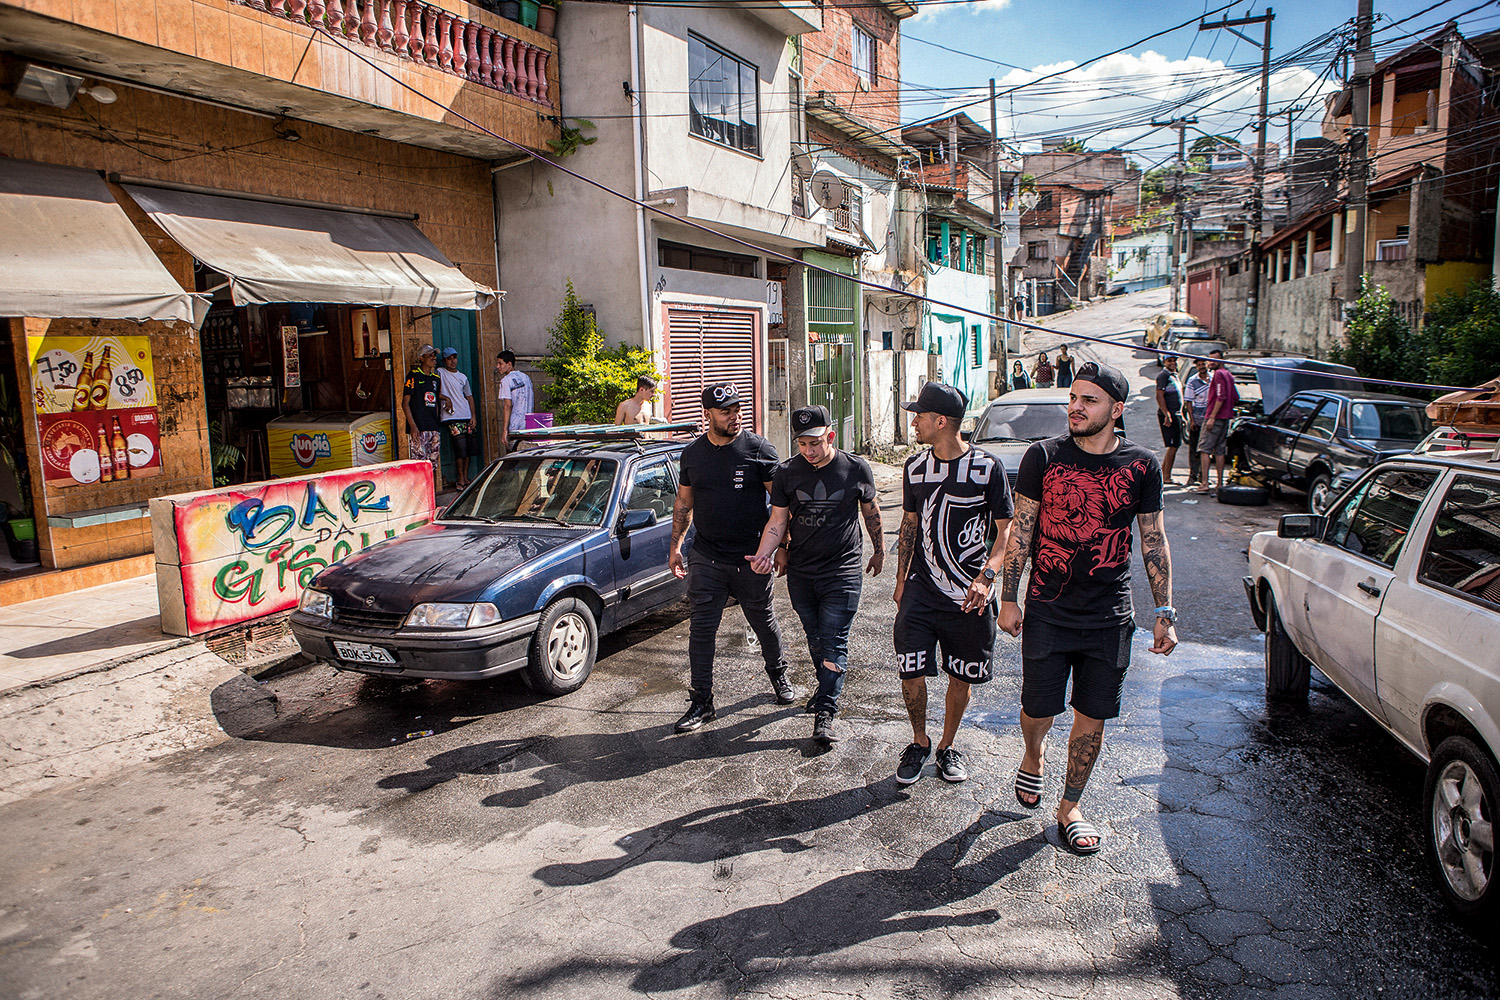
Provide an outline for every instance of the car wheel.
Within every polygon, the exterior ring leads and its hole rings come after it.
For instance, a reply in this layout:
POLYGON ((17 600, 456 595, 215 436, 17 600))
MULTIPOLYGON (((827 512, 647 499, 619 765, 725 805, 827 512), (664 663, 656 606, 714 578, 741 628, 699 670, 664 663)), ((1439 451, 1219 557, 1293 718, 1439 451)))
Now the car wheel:
POLYGON ((1309 512, 1315 514, 1323 514, 1326 510, 1332 495, 1332 479, 1326 472, 1319 472, 1310 478, 1307 485, 1307 499, 1309 512))
POLYGON ((1494 829, 1497 805, 1500 801, 1500 778, 1490 757, 1468 737, 1454 736, 1442 741, 1433 756, 1427 772, 1424 797, 1428 811, 1429 853, 1445 896, 1452 908, 1468 917, 1489 916, 1496 912, 1500 889, 1496 888, 1494 829))
POLYGON ((591 673, 596 657, 598 635, 596 623, 588 606, 575 598, 560 598, 547 606, 531 641, 528 662, 523 671, 523 678, 532 689, 540 693, 553 696, 567 694, 580 688, 591 673))
POLYGON ((1218 502, 1225 504, 1239 506, 1256 506, 1265 505, 1269 499, 1269 492, 1265 487, 1242 485, 1227 485, 1218 489, 1216 494, 1218 502))
POLYGON ((1310 685, 1310 661, 1297 650, 1284 626, 1273 594, 1268 591, 1266 597, 1268 622, 1265 646, 1266 695, 1268 701, 1307 703, 1310 685))

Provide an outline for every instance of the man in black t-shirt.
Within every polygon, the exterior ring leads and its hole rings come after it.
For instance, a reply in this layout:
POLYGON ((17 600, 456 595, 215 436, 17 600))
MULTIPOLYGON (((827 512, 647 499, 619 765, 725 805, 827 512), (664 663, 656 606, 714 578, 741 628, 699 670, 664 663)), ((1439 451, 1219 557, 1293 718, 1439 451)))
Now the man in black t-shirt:
POLYGON ((1157 414, 1165 449, 1162 463, 1164 483, 1175 483, 1172 478, 1177 452, 1181 445, 1184 430, 1182 388, 1177 376, 1178 360, 1176 356, 1168 356, 1162 362, 1162 370, 1156 378, 1156 394, 1157 414))
POLYGON ((955 387, 931 382, 924 385, 916 401, 900 404, 911 414, 915 440, 930 447, 906 461, 903 478, 903 517, 899 533, 894 641, 903 695, 915 739, 902 753, 896 775, 898 783, 911 784, 920 778, 932 744, 926 733, 928 677, 939 676, 938 645, 942 647, 941 669, 948 675, 943 732, 936 752, 938 776, 953 783, 967 779, 962 753, 952 746, 973 685, 990 680, 996 628, 990 595, 1003 558, 1014 509, 1004 469, 992 456, 960 439, 959 427, 967 408, 967 398, 955 387))
POLYGON ((1135 627, 1130 588, 1131 521, 1138 525, 1144 561, 1156 603, 1153 653, 1169 654, 1176 644, 1169 550, 1162 524, 1162 471, 1153 453, 1115 434, 1113 427, 1129 395, 1128 383, 1119 370, 1090 361, 1077 370, 1068 405, 1069 434, 1032 444, 1023 457, 1016 485, 1015 529, 1005 556, 999 627, 1022 638, 1021 728, 1026 747, 1014 787, 1017 800, 1026 808, 1038 808, 1042 795, 1043 740, 1062 708, 1071 672, 1073 716, 1064 791, 1056 813, 1059 837, 1069 850, 1079 854, 1095 854, 1102 842, 1102 833, 1082 817, 1078 804, 1100 749, 1105 720, 1117 717, 1135 627), (1020 582, 1029 558, 1033 564, 1024 616, 1018 601, 1020 582))
POLYGON ((741 399, 734 383, 708 385, 701 394, 706 432, 683 449, 680 461, 680 485, 674 505, 669 567, 679 578, 686 577, 691 610, 689 648, 691 679, 689 711, 675 724, 678 732, 694 731, 716 717, 711 691, 717 632, 728 597, 734 596, 758 640, 777 701, 788 705, 797 699, 782 652, 781 633, 771 605, 771 577, 756 573, 746 560, 756 549, 768 518, 767 495, 779 457, 767 440, 740 427, 741 399), (689 566, 684 566, 681 544, 690 522, 696 528, 689 566))
POLYGON ((790 423, 800 452, 777 469, 771 489, 771 515, 756 553, 748 558, 757 573, 770 574, 780 548, 787 547, 786 568, 789 599, 805 630, 818 687, 808 707, 815 716, 813 738, 826 745, 839 741, 843 730, 835 723, 839 697, 847 671, 848 636, 860 597, 862 550, 859 525, 861 515, 874 548, 867 570, 877 576, 883 567, 883 534, 872 471, 867 460, 837 449, 829 410, 817 405, 796 409, 790 423))

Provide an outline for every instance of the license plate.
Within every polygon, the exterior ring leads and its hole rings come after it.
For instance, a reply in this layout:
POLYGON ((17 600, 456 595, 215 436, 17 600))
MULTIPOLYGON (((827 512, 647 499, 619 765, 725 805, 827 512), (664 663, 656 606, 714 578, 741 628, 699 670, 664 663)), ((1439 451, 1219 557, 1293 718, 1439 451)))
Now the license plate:
POLYGON ((391 664, 398 663, 393 655, 384 648, 369 644, 334 640, 333 645, 337 657, 345 661, 391 664))

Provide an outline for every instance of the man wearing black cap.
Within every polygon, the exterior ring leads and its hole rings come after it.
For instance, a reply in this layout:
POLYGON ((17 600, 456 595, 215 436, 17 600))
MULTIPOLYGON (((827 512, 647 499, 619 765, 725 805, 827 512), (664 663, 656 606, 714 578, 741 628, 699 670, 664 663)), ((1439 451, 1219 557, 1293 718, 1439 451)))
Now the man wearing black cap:
POLYGON ((777 469, 771 489, 771 515, 755 554, 747 558, 757 573, 770 574, 780 546, 789 545, 785 568, 790 601, 804 628, 819 688, 808 705, 815 718, 812 738, 823 744, 835 743, 843 736, 835 721, 847 667, 848 635, 860 598, 862 550, 859 523, 861 515, 875 550, 866 569, 877 576, 883 567, 883 535, 872 470, 865 459, 837 449, 831 417, 826 407, 815 405, 796 409, 790 424, 800 452, 777 469))
POLYGON ((1021 727, 1025 746, 1015 785, 1016 799, 1026 809, 1038 808, 1042 798, 1043 740, 1063 706, 1070 673, 1074 715, 1063 791, 1056 813, 1059 837, 1068 849, 1082 855, 1098 852, 1103 834, 1083 818, 1078 804, 1100 750, 1105 720, 1117 717, 1135 627, 1129 576, 1132 519, 1138 524, 1145 565, 1156 604, 1153 653, 1168 654, 1176 644, 1169 552, 1162 521, 1162 470, 1153 452, 1115 434, 1114 423, 1123 412, 1130 387, 1121 372, 1109 366, 1090 361, 1077 368, 1068 406, 1069 434, 1032 444, 1022 458, 1016 488, 1015 528, 1005 555, 999 626, 1022 639, 1021 727), (1019 587, 1028 557, 1033 563, 1022 626, 1019 587))
POLYGON ((903 477, 903 518, 899 534, 894 639, 903 697, 913 729, 914 741, 903 751, 896 774, 897 782, 908 785, 920 779, 932 745, 927 733, 927 678, 939 676, 939 665, 948 676, 943 731, 936 753, 938 775, 951 783, 968 779, 962 753, 952 746, 973 686, 989 680, 997 627, 990 596, 1002 562, 1014 510, 1006 476, 999 462, 981 449, 971 448, 958 432, 969 401, 953 386, 928 382, 914 401, 900 404, 911 413, 915 440, 929 447, 906 461, 903 477))
POLYGON ((711 689, 716 635, 728 597, 735 597, 758 641, 779 704, 790 704, 797 698, 782 653, 781 633, 771 605, 771 577, 756 573, 747 560, 756 550, 768 517, 767 496, 779 458, 767 440, 741 428, 741 397, 733 383, 720 383, 707 386, 701 394, 706 432, 683 449, 680 461, 680 485, 674 506, 669 566, 679 578, 686 577, 691 609, 689 651, 691 677, 690 708, 675 726, 679 733, 695 730, 716 717, 711 689), (681 547, 689 523, 696 525, 690 565, 685 568, 681 547))

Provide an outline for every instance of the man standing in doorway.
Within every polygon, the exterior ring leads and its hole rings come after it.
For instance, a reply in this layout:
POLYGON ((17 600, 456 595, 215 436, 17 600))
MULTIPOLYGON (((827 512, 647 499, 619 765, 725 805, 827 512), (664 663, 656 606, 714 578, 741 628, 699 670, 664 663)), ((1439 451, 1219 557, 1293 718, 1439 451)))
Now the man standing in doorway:
POLYGON ((894 642, 902 693, 913 730, 913 741, 902 753, 895 778, 903 785, 918 781, 932 748, 926 731, 928 696, 926 678, 939 676, 938 646, 942 645, 942 670, 948 675, 943 730, 936 752, 938 776, 952 783, 968 779, 962 753, 952 746, 973 686, 989 681, 997 629, 990 596, 1002 564, 1014 508, 1004 468, 992 456, 962 440, 959 429, 969 401, 953 386, 930 382, 923 386, 916 401, 900 405, 912 414, 914 440, 929 447, 906 461, 903 476, 903 517, 899 533, 894 642))
POLYGON ((836 722, 839 696, 847 673, 848 636, 862 590, 860 521, 861 516, 874 549, 866 571, 878 576, 883 567, 883 532, 872 470, 866 460, 835 447, 836 435, 828 409, 817 404, 795 410, 790 421, 799 452, 776 470, 771 490, 771 515, 756 552, 748 558, 757 573, 770 574, 781 546, 788 546, 785 568, 790 601, 804 628, 818 686, 808 708, 814 715, 813 739, 829 745, 842 739, 842 730, 836 722))
MULTIPOLYGON (((1183 429, 1182 406, 1182 390, 1177 378, 1178 358, 1174 355, 1169 355, 1162 362, 1162 371, 1157 375, 1155 396, 1157 408, 1157 414, 1165 451, 1161 464, 1163 469, 1163 482, 1174 484, 1173 474, 1177 452, 1182 443, 1183 429)), ((1191 454, 1188 465, 1192 464, 1191 454)))
POLYGON ((437 373, 440 380, 442 400, 442 435, 449 440, 454 456, 456 486, 460 489, 467 487, 470 461, 469 445, 474 427, 474 416, 472 395, 467 375, 458 370, 458 351, 451 346, 442 351, 443 364, 437 373))
POLYGON ((1184 390, 1188 422, 1188 446, 1189 486, 1201 482, 1198 453, 1201 430, 1206 416, 1207 402, 1211 376, 1206 358, 1198 357, 1194 359, 1195 371, 1185 381, 1184 390))
POLYGON ((1217 486, 1222 490, 1227 456, 1227 441, 1229 424, 1238 395, 1232 375, 1224 365, 1222 350, 1210 351, 1209 366, 1211 370, 1210 385, 1205 407, 1205 419, 1200 435, 1199 448, 1201 475, 1200 492, 1211 492, 1209 485, 1209 470, 1211 456, 1217 459, 1217 486))
POLYGON ((532 412, 534 407, 534 393, 532 381, 529 376, 515 369, 516 356, 511 350, 501 350, 497 356, 495 371, 499 385, 501 453, 505 454, 512 450, 517 442, 510 437, 511 433, 525 428, 526 416, 532 412))
POLYGON ((680 460, 680 485, 674 505, 669 567, 678 578, 686 577, 691 610, 689 648, 690 678, 690 707, 676 725, 677 732, 690 732, 715 719, 712 685, 717 632, 728 597, 735 597, 758 641, 778 704, 791 704, 796 698, 782 650, 782 636, 771 604, 772 577, 757 573, 746 559, 755 552, 768 519, 767 498, 779 458, 767 440, 741 427, 741 398, 733 382, 706 386, 701 395, 706 432, 683 449, 680 460), (685 567, 681 543, 690 524, 697 525, 690 563, 685 567))
POLYGON ((402 404, 406 425, 409 459, 430 461, 434 472, 436 488, 441 489, 441 426, 439 412, 440 380, 435 373, 437 365, 437 352, 432 345, 422 345, 418 352, 417 365, 413 367, 404 383, 402 404))
POLYGON ((1022 638, 1021 728, 1025 746, 1014 793, 1020 805, 1033 810, 1042 802, 1043 740, 1062 708, 1071 673, 1073 718, 1063 794, 1056 811, 1059 836, 1068 849, 1080 855, 1097 852, 1103 834, 1083 818, 1078 804, 1100 751, 1105 721, 1117 717, 1135 628, 1130 587, 1131 520, 1138 526, 1145 565, 1156 604, 1152 653, 1169 654, 1176 645, 1169 550, 1163 527, 1161 470, 1154 453, 1115 434, 1114 425, 1130 395, 1127 381, 1117 369, 1089 361, 1079 367, 1068 405, 1068 434, 1032 444, 1023 457, 1016 486, 1015 529, 1005 556, 999 627, 1022 638), (1024 615, 1017 596, 1028 558, 1033 564, 1024 615))
POLYGON ((644 424, 650 423, 653 416, 653 400, 657 387, 657 382, 648 376, 639 376, 635 394, 620 403, 617 408, 614 421, 615 425, 644 424))

